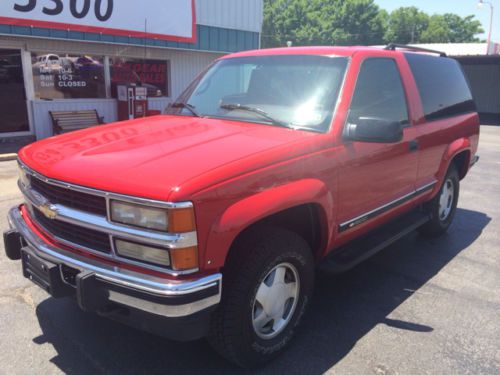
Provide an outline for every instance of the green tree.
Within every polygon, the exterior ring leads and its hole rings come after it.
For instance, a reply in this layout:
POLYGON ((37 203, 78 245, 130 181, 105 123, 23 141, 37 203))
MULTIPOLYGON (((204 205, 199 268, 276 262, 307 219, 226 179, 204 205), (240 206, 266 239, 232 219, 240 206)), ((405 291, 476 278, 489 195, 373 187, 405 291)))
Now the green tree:
POLYGON ((294 45, 321 45, 344 44, 372 44, 381 42, 384 31, 384 17, 387 13, 380 10, 373 0, 265 0, 262 47, 285 46, 287 41, 291 41, 294 45))
POLYGON ((285 46, 289 40, 295 45, 373 45, 393 42, 405 44, 410 43, 420 43, 475 42, 480 40, 475 36, 483 32, 480 22, 472 16, 461 17, 450 13, 430 16, 415 7, 400 7, 389 14, 377 6, 373 0, 264 0, 264 17, 262 37, 262 47, 285 46))
POLYGON ((321 19, 320 23, 322 27, 322 40, 323 44, 350 45, 356 44, 367 45, 380 43, 383 37, 384 31, 384 17, 387 13, 381 13, 379 7, 371 0, 351 0, 321 1, 319 0, 314 3, 317 6, 315 10, 321 19))
POLYGON ((463 17, 450 13, 429 16, 415 7, 402 7, 393 11, 389 16, 385 37, 386 42, 409 43, 447 43, 478 42, 479 40, 476 35, 484 32, 479 21, 472 15, 463 17))
POLYGON ((428 43, 446 43, 450 41, 450 29, 448 24, 442 15, 432 15, 429 19, 428 27, 421 33, 420 38, 417 42, 428 43))
POLYGON ((449 42, 455 43, 474 42, 480 42, 480 39, 475 36, 479 34, 484 33, 484 31, 481 25, 480 21, 476 20, 475 16, 471 15, 463 17, 463 18, 455 14, 447 13, 443 15, 443 17, 449 28, 449 42))
POLYGON ((389 18, 385 35, 386 42, 403 43, 401 44, 415 43, 420 41, 421 34, 428 28, 429 22, 429 16, 425 13, 421 11, 416 7, 412 6, 413 7, 401 7, 391 12, 389 18))
POLYGON ((422 32, 420 42, 427 43, 453 43, 476 42, 481 41, 474 36, 483 32, 484 32, 479 21, 474 19, 472 15, 464 17, 463 18, 454 14, 449 13, 442 15, 434 15, 430 18, 428 28, 422 32))

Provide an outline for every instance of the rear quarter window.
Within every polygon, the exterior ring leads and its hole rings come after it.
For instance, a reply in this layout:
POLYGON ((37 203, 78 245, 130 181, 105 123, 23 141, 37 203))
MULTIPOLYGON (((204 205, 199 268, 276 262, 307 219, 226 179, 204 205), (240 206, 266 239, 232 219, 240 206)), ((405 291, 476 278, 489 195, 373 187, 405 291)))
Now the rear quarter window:
POLYGON ((454 59, 414 53, 406 53, 405 56, 409 64, 416 82, 420 95, 426 119, 429 121, 476 111, 476 109, 470 89, 459 63, 454 59))

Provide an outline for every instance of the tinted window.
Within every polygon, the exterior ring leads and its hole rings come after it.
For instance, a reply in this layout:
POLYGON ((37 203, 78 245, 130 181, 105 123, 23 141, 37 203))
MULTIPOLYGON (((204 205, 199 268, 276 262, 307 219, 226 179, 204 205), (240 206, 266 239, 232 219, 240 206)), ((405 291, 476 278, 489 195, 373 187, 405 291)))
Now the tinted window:
MULTIPOLYGON (((205 116, 263 123, 271 122, 265 116, 248 110, 228 109, 227 106, 243 106, 261 111, 289 127, 298 127, 318 131, 326 131, 329 127, 348 61, 346 57, 307 56, 297 55, 285 55, 281 56, 259 56, 239 57, 221 60, 215 64, 191 86, 178 100, 187 102, 196 108, 199 113, 205 116)), ((176 113, 177 109, 169 109, 170 113, 176 113)), ((182 114, 190 114, 185 109, 182 114)))
POLYGON ((448 58, 431 56, 422 54, 410 53, 405 54, 413 73, 417 86, 419 90, 425 114, 427 120, 431 120, 461 114, 468 112, 475 111, 475 107, 470 90, 459 63, 455 60, 448 58))
POLYGON ((348 122, 352 123, 356 123, 359 118, 368 117, 385 119, 399 122, 402 124, 408 123, 408 114, 405 93, 397 65, 393 59, 379 58, 372 58, 364 61, 361 67, 358 77, 354 94, 351 103, 348 122))

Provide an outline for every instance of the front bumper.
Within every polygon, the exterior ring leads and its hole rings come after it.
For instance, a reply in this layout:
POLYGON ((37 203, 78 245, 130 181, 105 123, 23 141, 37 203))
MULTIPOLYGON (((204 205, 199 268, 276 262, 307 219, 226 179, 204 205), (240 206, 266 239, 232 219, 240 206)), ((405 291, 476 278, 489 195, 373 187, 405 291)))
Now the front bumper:
POLYGON ((4 236, 7 255, 11 258, 22 258, 24 275, 55 297, 74 295, 82 309, 108 315, 126 323, 151 331, 157 331, 152 327, 147 327, 146 320, 166 323, 176 321, 174 335, 167 332, 156 332, 175 339, 187 340, 203 336, 208 328, 208 324, 203 324, 186 337, 180 337, 178 332, 182 322, 207 322, 211 310, 220 302, 222 277, 220 273, 188 281, 174 281, 136 272, 103 262, 94 258, 85 257, 49 244, 32 230, 17 206, 9 211, 8 219, 11 230, 8 236, 4 236), (16 238, 20 239, 16 249, 16 238))

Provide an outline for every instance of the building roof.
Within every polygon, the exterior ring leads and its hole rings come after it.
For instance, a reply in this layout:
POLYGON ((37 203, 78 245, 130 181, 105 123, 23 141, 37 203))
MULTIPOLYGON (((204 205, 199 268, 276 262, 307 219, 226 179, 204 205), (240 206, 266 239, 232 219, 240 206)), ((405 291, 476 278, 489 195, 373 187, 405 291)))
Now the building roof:
POLYGON ((456 56, 479 55, 486 55, 487 49, 487 43, 428 43, 426 44, 411 44, 411 46, 415 46, 420 47, 427 48, 444 52, 449 56, 456 56))
POLYGON ((411 44, 414 46, 433 49, 441 51, 445 53, 450 56, 463 56, 492 55, 500 55, 500 43, 490 42, 487 54, 487 43, 439 43, 417 44, 411 44))

